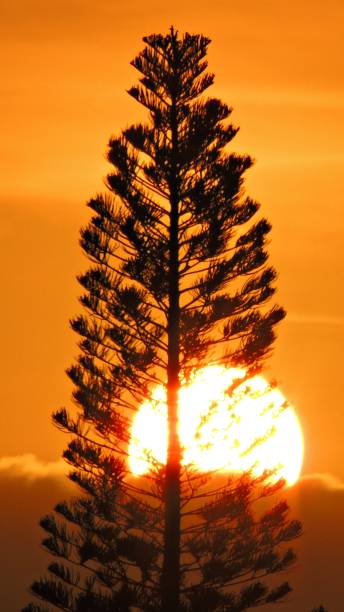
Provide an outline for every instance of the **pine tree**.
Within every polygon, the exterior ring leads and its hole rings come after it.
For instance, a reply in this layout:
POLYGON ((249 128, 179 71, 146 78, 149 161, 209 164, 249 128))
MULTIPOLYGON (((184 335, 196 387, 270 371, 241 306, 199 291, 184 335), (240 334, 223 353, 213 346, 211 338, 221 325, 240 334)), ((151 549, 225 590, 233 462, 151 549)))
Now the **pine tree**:
MULTIPOLYGON (((284 316, 283 308, 265 306, 274 291, 275 271, 267 265, 266 239, 271 227, 265 218, 251 223, 260 205, 243 193, 243 175, 252 164, 251 157, 230 153, 227 146, 238 131, 227 121, 232 109, 218 99, 201 96, 213 82, 213 75, 206 72, 208 39, 200 35, 180 35, 172 27, 168 34, 144 37, 145 46, 131 64, 141 73, 140 84, 130 89, 129 94, 148 110, 148 123, 131 125, 109 141, 108 158, 114 169, 107 177, 108 194, 95 197, 87 204, 94 213, 88 226, 81 231, 81 246, 93 264, 78 280, 86 292, 80 298, 86 312, 71 322, 80 339, 81 356, 68 373, 75 386, 76 418, 62 408, 53 415, 56 425, 73 436, 64 455, 73 469, 69 476, 83 492, 70 501, 61 503, 40 523, 48 534, 43 544, 58 560, 49 566, 50 577, 35 581, 31 591, 48 605, 73 612, 92 611, 227 611, 236 612, 281 599, 291 589, 286 582, 270 588, 262 579, 288 567, 295 558, 287 543, 300 533, 300 523, 288 520, 286 503, 279 502, 257 515, 254 503, 275 493, 283 485, 249 474, 228 477, 221 487, 211 486, 211 475, 200 475, 193 467, 183 465, 178 429, 178 399, 181 382, 191 378, 194 371, 210 364, 245 367, 248 376, 257 371, 271 351, 275 326, 284 316), (167 465, 152 462, 150 472, 138 481, 130 477, 127 457, 132 415, 160 383, 166 389, 168 420, 167 465)), ((52 608, 30 603, 25 612, 45 612, 52 608)))

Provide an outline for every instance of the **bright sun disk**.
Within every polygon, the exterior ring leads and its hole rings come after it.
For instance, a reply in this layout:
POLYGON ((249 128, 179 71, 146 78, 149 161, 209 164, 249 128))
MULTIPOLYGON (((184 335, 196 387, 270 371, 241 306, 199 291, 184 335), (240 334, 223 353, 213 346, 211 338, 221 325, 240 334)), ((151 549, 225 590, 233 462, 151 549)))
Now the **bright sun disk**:
MULTIPOLYGON (((244 378, 246 371, 236 368, 229 369, 221 366, 209 366, 197 372, 189 383, 182 386, 179 398, 179 429, 184 465, 192 465, 201 472, 217 471, 226 472, 239 472, 251 469, 258 476, 266 470, 273 470, 272 481, 282 477, 290 485, 296 482, 300 474, 303 456, 303 437, 298 419, 292 407, 288 405, 281 391, 270 385, 259 375, 241 382, 229 396, 228 389, 235 380, 244 378)), ((167 451, 167 423, 166 394, 162 385, 153 390, 152 399, 142 404, 133 421, 129 451, 129 462, 132 473, 141 475, 149 471, 151 462, 165 463, 167 451)))

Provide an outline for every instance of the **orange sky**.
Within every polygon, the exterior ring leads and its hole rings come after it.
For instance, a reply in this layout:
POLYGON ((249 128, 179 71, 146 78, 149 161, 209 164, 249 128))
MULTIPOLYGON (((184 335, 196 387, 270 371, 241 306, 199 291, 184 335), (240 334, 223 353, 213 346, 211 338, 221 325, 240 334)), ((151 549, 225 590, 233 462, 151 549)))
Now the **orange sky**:
MULTIPOLYGON (((233 142, 234 151, 250 153, 258 162, 247 176, 247 192, 262 202, 262 211, 272 223, 271 259, 278 271, 278 301, 290 314, 280 327, 274 356, 266 373, 276 377, 299 414, 305 437, 304 475, 327 473, 344 482, 342 443, 344 428, 342 380, 342 347, 344 343, 343 281, 344 237, 343 195, 344 191, 344 5, 341 0, 271 1, 261 0, 180 2, 93 0, 0 0, 0 56, 2 60, 0 167, 0 252, 2 267, 0 313, 2 324, 1 378, 0 457, 32 453, 42 460, 57 461, 66 439, 50 425, 50 411, 69 402, 70 386, 63 372, 77 354, 76 339, 68 328, 68 319, 79 311, 75 275, 87 266, 78 246, 78 228, 88 219, 84 202, 103 187, 102 178, 109 171, 103 155, 110 135, 143 116, 139 107, 124 91, 137 80, 129 62, 142 47, 142 35, 158 31, 165 32, 172 23, 181 30, 204 33, 213 40, 209 53, 210 68, 217 76, 211 92, 233 106, 233 122, 242 128, 233 142)), ((341 612, 333 606, 329 612, 341 612)))

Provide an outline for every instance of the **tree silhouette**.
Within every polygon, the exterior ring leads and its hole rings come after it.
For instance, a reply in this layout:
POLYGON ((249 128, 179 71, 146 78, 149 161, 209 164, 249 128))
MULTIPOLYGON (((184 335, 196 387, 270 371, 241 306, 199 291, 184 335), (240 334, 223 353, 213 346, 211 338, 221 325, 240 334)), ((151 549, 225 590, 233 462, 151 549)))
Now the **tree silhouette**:
MULTIPOLYGON (((265 306, 274 293, 275 270, 267 266, 266 240, 271 225, 264 219, 251 223, 260 205, 243 193, 243 173, 253 164, 250 157, 229 153, 227 146, 238 131, 227 120, 232 110, 218 99, 200 96, 213 82, 213 75, 206 72, 208 39, 200 35, 180 35, 172 27, 168 34, 144 37, 145 48, 131 63, 141 73, 140 84, 130 89, 129 94, 148 110, 149 122, 131 125, 109 143, 108 158, 114 168, 107 178, 108 195, 99 195, 87 204, 94 213, 89 225, 81 231, 81 245, 93 265, 78 280, 86 292, 80 299, 87 313, 72 320, 72 328, 80 335, 80 358, 67 372, 75 385, 74 398, 79 410, 75 417, 62 408, 53 415, 56 425, 73 436, 64 455, 73 468, 70 477, 83 491, 78 497, 57 505, 55 513, 40 521, 47 534, 43 544, 58 560, 49 566, 50 577, 33 582, 32 593, 55 608, 71 611, 224 611, 239 612, 251 607, 280 600, 291 589, 286 582, 270 588, 262 579, 287 567, 295 558, 287 543, 300 533, 300 524, 287 518, 287 504, 279 501, 267 509, 261 501, 278 491, 283 483, 271 484, 265 475, 244 474, 222 478, 212 474, 200 474, 193 465, 184 465, 178 430, 178 399, 181 382, 190 380, 197 369, 214 364, 245 367, 247 379, 271 352, 275 325, 285 316, 282 308, 265 306), (166 390, 168 433, 166 465, 152 460, 150 472, 136 480, 130 473, 127 460, 132 416, 158 384, 166 390)), ((49 608, 29 603, 25 612, 46 612, 49 608)))

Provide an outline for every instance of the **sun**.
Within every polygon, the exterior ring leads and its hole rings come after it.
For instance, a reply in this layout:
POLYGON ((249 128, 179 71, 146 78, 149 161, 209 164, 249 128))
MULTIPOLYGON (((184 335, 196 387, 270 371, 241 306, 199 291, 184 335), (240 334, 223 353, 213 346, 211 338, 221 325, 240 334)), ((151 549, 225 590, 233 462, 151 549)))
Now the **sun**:
MULTIPOLYGON (((285 479, 288 485, 294 484, 299 477, 303 458, 303 438, 301 428, 295 412, 287 402, 281 391, 258 375, 247 379, 244 369, 210 366, 198 371, 187 384, 183 385, 180 391, 179 414, 179 430, 183 453, 183 464, 192 466, 201 472, 217 471, 224 472, 239 472, 251 469, 258 476, 266 470, 272 471, 271 480, 285 479)), ((129 449, 129 465, 133 474, 140 475, 148 472, 152 462, 165 463, 167 450, 167 423, 166 394, 163 386, 157 386, 153 392, 151 400, 142 404, 133 421, 129 449)))

